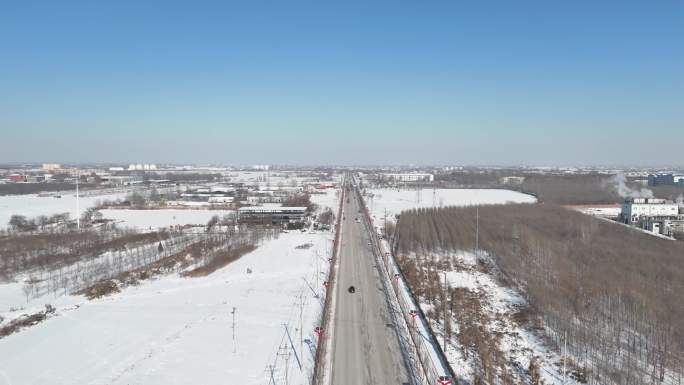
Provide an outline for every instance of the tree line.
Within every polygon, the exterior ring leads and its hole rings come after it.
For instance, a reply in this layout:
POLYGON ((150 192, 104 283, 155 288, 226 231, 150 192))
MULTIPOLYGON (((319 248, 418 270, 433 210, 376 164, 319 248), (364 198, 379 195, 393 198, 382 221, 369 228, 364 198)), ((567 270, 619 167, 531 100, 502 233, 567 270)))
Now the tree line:
POLYGON ((475 250, 476 246, 495 263, 504 284, 517 288, 526 296, 529 307, 526 317, 521 317, 528 325, 543 331, 552 345, 561 346, 567 334, 568 349, 576 359, 577 376, 592 384, 638 385, 643 384, 681 384, 684 373, 684 306, 681 296, 684 291, 684 242, 660 239, 617 224, 591 217, 553 205, 508 205, 502 206, 453 207, 413 210, 402 213, 392 234, 392 246, 409 277, 416 276, 411 283, 423 297, 438 297, 440 293, 419 282, 426 275, 414 261, 445 253, 475 250))

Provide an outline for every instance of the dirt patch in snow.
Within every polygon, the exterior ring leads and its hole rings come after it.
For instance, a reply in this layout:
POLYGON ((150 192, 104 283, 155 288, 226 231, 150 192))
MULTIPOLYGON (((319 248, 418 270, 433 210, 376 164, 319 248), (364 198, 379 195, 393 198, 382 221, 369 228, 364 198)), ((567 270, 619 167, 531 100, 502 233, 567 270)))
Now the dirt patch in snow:
POLYGON ((253 245, 244 245, 233 248, 229 248, 228 250, 221 250, 214 253, 209 261, 203 265, 184 273, 183 276, 192 277, 199 277, 206 276, 220 269, 237 260, 244 255, 256 249, 257 247, 253 245))
POLYGON ((4 326, 0 327, 0 339, 17 332, 22 329, 28 327, 35 325, 47 319, 47 318, 55 313, 55 308, 50 305, 46 305, 46 310, 29 315, 27 314, 13 320, 4 326))

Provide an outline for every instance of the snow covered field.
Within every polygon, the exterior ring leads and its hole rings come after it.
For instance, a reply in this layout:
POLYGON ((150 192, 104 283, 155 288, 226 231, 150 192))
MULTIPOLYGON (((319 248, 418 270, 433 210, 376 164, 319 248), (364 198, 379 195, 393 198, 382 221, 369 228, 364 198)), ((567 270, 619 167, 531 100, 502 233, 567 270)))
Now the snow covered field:
POLYGON ((323 194, 310 194, 310 198, 312 202, 319 206, 319 208, 321 211, 326 208, 330 208, 336 215, 340 197, 338 189, 330 188, 329 189, 325 189, 323 194))
MULTIPOLYGON (((61 195, 61 198, 49 197, 41 197, 36 194, 26 195, 20 195, 0 196, 0 228, 6 227, 12 215, 22 215, 31 218, 43 215, 49 216, 55 214, 68 212, 72 218, 76 218, 76 200, 75 191, 68 194, 61 195)), ((124 198, 127 193, 117 193, 113 194, 84 196, 80 196, 80 208, 82 213, 86 208, 94 206, 97 201, 107 200, 114 200, 118 198, 124 198)))
MULTIPOLYGON (((414 208, 451 206, 464 206, 494 204, 521 203, 536 203, 537 199, 533 196, 509 190, 497 189, 403 189, 370 189, 365 192, 373 195, 364 197, 372 216, 376 218, 383 218, 386 210, 388 219, 393 218, 402 211, 414 208)), ((375 223, 376 227, 383 223, 375 223)))
POLYGON ((215 215, 222 217, 234 213, 234 210, 200 210, 178 209, 137 210, 120 209, 102 209, 103 218, 115 220, 119 226, 126 227, 131 227, 144 230, 165 228, 174 225, 205 225, 215 215))
MULTIPOLYGON (((500 336, 497 346, 505 356, 512 373, 517 373, 516 368, 527 369, 533 357, 537 357, 540 367, 540 372, 545 384, 579 384, 568 376, 563 383, 562 372, 557 364, 561 361, 562 356, 547 348, 540 338, 519 325, 514 319, 515 315, 525 304, 523 297, 514 290, 500 284, 493 273, 485 271, 478 267, 475 255, 466 251, 447 256, 437 256, 437 258, 452 258, 454 269, 446 272, 446 278, 450 287, 464 289, 480 298, 482 316, 481 321, 485 331, 491 335, 500 336)), ((452 338, 445 352, 453 369, 467 380, 472 380, 475 374, 474 368, 478 365, 476 355, 471 351, 466 353, 467 348, 460 345, 457 338, 452 338)), ((443 329, 441 325, 433 322, 432 326, 440 335, 437 340, 443 341, 443 329)), ((459 321, 461 317, 457 311, 454 315, 455 331, 459 332, 460 326, 459 321)), ((424 309, 430 308, 428 304, 420 304, 424 309)))
POLYGON ((184 278, 174 275, 125 289, 120 293, 89 302, 82 297, 66 297, 61 304, 56 303, 57 315, 41 323, 0 340, 0 384, 264 384, 268 374, 267 365, 274 365, 274 375, 279 383, 284 383, 285 363, 289 366, 289 384, 307 384, 306 375, 312 370, 313 352, 305 341, 302 353, 299 349, 299 297, 303 300, 303 337, 315 344, 314 327, 322 306, 311 290, 320 295, 332 233, 293 233, 281 234, 279 239, 266 242, 263 246, 213 274, 202 278, 184 278), (283 323, 287 325, 304 368, 300 371, 290 348, 283 349, 287 340, 283 323), (235 343, 232 338, 232 308, 236 308, 235 343), (309 248, 295 248, 308 243, 313 245, 309 248))

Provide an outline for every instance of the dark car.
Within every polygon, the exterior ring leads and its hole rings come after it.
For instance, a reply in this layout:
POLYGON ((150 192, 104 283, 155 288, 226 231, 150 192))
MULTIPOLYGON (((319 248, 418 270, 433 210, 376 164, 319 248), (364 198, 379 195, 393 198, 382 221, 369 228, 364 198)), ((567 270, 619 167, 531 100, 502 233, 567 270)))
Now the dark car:
POLYGON ((355 288, 354 286, 350 286, 348 289, 348 292, 351 293, 355 293, 355 288))

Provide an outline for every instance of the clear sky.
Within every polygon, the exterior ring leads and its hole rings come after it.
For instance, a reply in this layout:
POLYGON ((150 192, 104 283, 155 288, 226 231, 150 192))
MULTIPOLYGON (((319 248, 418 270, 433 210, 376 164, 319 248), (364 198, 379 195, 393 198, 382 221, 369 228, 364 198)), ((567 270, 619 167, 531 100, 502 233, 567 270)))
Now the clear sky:
POLYGON ((684 165, 684 0, 467 1, 236 1, 116 1, 4 1, 0 6, 0 162, 130 162, 339 164, 534 164, 538 165, 595 164, 684 165))

